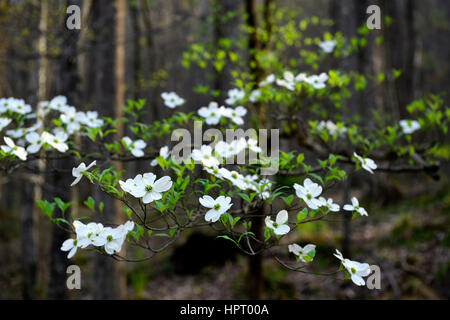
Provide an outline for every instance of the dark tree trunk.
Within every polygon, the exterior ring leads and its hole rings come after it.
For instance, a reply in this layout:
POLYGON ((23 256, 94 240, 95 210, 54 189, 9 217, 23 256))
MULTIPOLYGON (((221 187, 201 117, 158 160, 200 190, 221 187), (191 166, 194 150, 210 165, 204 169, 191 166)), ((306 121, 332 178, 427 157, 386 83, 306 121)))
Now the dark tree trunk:
MULTIPOLYGON (((95 0, 92 4, 92 11, 90 25, 96 37, 90 44, 90 53, 88 61, 90 76, 87 77, 89 91, 88 98, 90 103, 101 115, 105 116, 114 117, 115 91, 114 79, 115 53, 114 47, 115 43, 115 10, 112 2, 105 0, 95 0)), ((98 254, 96 254, 94 260, 94 299, 115 299, 119 298, 116 271, 114 264, 114 260, 109 257, 98 254)), ((103 214, 99 219, 102 223, 107 224, 114 223, 114 208, 112 198, 95 189, 94 196, 96 202, 104 201, 104 207, 103 214)))
POLYGON ((24 183, 22 197, 21 231, 22 253, 22 261, 23 283, 22 291, 24 299, 31 299, 35 298, 36 283, 37 275, 37 268, 35 250, 34 232, 33 231, 34 227, 33 214, 33 186, 29 181, 24 183))

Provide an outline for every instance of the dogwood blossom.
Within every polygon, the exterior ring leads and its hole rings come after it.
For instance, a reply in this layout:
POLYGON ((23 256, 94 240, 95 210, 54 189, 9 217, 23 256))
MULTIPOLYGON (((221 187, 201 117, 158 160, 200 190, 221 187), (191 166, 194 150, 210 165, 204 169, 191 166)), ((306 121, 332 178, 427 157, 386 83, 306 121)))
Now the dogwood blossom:
POLYGON ((51 146, 58 151, 63 153, 67 151, 68 150, 68 146, 66 143, 67 138, 68 140, 68 135, 65 133, 61 131, 57 131, 54 135, 48 132, 44 132, 42 133, 42 137, 43 141, 51 146))
POLYGON ((127 136, 126 136, 121 139, 124 143, 127 150, 131 152, 133 156, 138 157, 143 157, 144 153, 143 149, 146 147, 146 143, 141 139, 135 140, 136 141, 130 140, 132 139, 127 136))
POLYGON ((240 125, 244 124, 244 121, 242 117, 243 117, 246 115, 247 111, 247 109, 241 106, 239 106, 234 109, 232 108, 226 108, 223 114, 226 117, 231 119, 235 124, 240 125))
POLYGON ((291 91, 293 91, 295 88, 295 82, 296 84, 295 78, 292 72, 288 71, 287 71, 283 73, 283 78, 281 79, 277 79, 276 81, 277 85, 282 86, 291 91))
POLYGON ((61 121, 66 124, 67 128, 67 133, 72 134, 80 130, 81 124, 85 119, 85 114, 81 112, 78 112, 75 107, 69 107, 64 110, 64 113, 60 115, 61 121))
POLYGON ((310 252, 315 251, 316 245, 312 244, 308 244, 303 247, 295 243, 293 244, 288 245, 288 251, 292 253, 297 256, 299 260, 306 263, 312 261, 314 256, 314 255, 310 252))
POLYGON ((208 222, 215 222, 219 220, 220 216, 232 207, 231 199, 230 197, 220 196, 215 199, 208 195, 204 195, 204 196, 198 199, 201 205, 207 208, 211 208, 207 212, 204 219, 208 222))
POLYGON ((157 180, 156 179, 156 175, 152 173, 146 173, 142 175, 140 174, 135 177, 132 182, 127 180, 127 182, 119 182, 123 190, 131 194, 136 198, 142 198, 143 203, 146 204, 150 203, 156 200, 160 200, 162 197, 162 193, 167 191, 171 188, 172 184, 171 178, 169 176, 165 176, 157 180))
POLYGON ((262 150, 258 145, 258 141, 256 139, 250 138, 247 141, 247 145, 248 149, 256 153, 258 153, 262 152, 262 150))
POLYGON ((290 228, 287 224, 288 220, 288 212, 285 210, 281 210, 277 215, 275 221, 272 221, 269 216, 265 218, 265 223, 267 227, 273 230, 276 235, 283 235, 287 234, 290 230, 290 228))
POLYGON ((337 41, 333 40, 326 40, 328 41, 323 41, 318 44, 318 45, 325 53, 329 53, 333 52, 334 49, 337 44, 337 41))
POLYGON ((76 239, 68 239, 64 241, 61 248, 62 251, 69 251, 69 253, 67 257, 69 259, 73 257, 76 252, 78 248, 77 241, 76 239))
POLYGON ((218 103, 213 101, 209 103, 208 107, 202 107, 198 110, 198 114, 202 117, 205 118, 206 123, 209 125, 215 125, 219 123, 221 117, 222 117, 224 109, 219 108, 219 107, 218 103))
POLYGON ((260 88, 261 87, 266 86, 275 82, 276 79, 274 74, 271 74, 267 76, 264 80, 259 83, 260 88))
POLYGON ((368 216, 368 214, 366 210, 362 207, 359 206, 359 202, 357 198, 353 196, 351 200, 352 204, 348 204, 344 205, 343 209, 347 211, 355 211, 359 213, 360 215, 364 216, 368 216))
POLYGON ((322 188, 319 184, 312 182, 308 177, 304 182, 303 186, 296 183, 293 186, 296 192, 296 195, 304 201, 309 208, 313 209, 317 209, 324 204, 317 198, 322 192, 322 188))
POLYGON ((38 133, 34 132, 29 132, 25 137, 25 138, 29 144, 26 150, 27 150, 27 152, 31 154, 39 152, 39 151, 44 143, 44 139, 38 133))
POLYGON ((340 206, 338 204, 334 203, 332 198, 329 198, 328 200, 323 197, 319 197, 319 201, 321 201, 322 205, 322 206, 327 207, 330 211, 334 212, 338 212, 340 210, 340 206))
POLYGON ((174 92, 163 92, 161 95, 162 99, 163 98, 165 106, 172 109, 183 104, 185 101, 184 99, 180 97, 174 92))
POLYGON ((330 120, 326 120, 328 121, 320 121, 318 125, 317 124, 317 129, 320 130, 326 129, 330 135, 334 136, 335 135, 339 136, 347 132, 347 128, 342 126, 339 126, 332 121, 330 120))
POLYGON ((95 111, 87 111, 85 115, 83 121, 83 122, 87 127, 94 128, 99 128, 103 126, 104 122, 102 119, 98 119, 98 113, 95 111))
POLYGON ((222 168, 220 172, 224 178, 230 181, 233 185, 242 190, 246 190, 248 187, 247 185, 244 181, 244 176, 236 171, 232 170, 233 171, 230 171, 224 168, 222 168))
POLYGON ((69 251, 68 258, 72 258, 78 248, 85 248, 91 245, 99 247, 103 247, 106 253, 111 255, 117 252, 119 253, 129 231, 134 230, 134 222, 128 220, 126 223, 115 228, 105 227, 100 223, 91 222, 86 225, 76 219, 73 224, 75 229, 76 237, 75 239, 68 239, 62 243, 61 251, 69 251))
POLYGON ((404 134, 411 134, 420 129, 421 127, 418 121, 414 120, 407 120, 403 119, 405 120, 400 120, 399 123, 400 127, 401 127, 404 134))
POLYGON ((192 152, 191 156, 194 161, 196 161, 201 162, 203 166, 210 167, 218 166, 219 164, 219 160, 212 155, 212 149, 210 146, 206 145, 202 145, 200 150, 195 148, 192 152))
POLYGON ((361 286, 365 285, 365 282, 363 278, 364 277, 368 276, 370 273, 370 268, 369 264, 365 263, 361 263, 356 261, 348 260, 350 259, 345 259, 340 251, 336 249, 336 253, 334 253, 334 256, 340 260, 341 260, 342 264, 347 270, 351 277, 352 282, 357 285, 361 286))
POLYGON ((236 88, 234 89, 228 90, 228 97, 225 101, 227 104, 232 105, 233 105, 240 100, 242 100, 245 96, 245 91, 236 88))
POLYGON ((52 100, 50 100, 48 104, 48 108, 53 110, 62 111, 67 107, 67 98, 64 96, 60 96, 62 95, 54 97, 52 100))
POLYGON ((373 169, 374 171, 377 167, 376 163, 371 159, 369 158, 364 158, 360 156, 355 152, 353 154, 358 160, 361 164, 362 168, 369 172, 373 174, 373 169))
POLYGON ((315 89, 322 89, 326 87, 326 86, 325 82, 328 80, 329 76, 325 73, 321 73, 320 75, 312 75, 307 78, 306 81, 308 83, 315 89))
POLYGON ((0 117, 0 131, 1 131, 7 126, 11 123, 12 119, 0 117))
POLYGON ((6 146, 4 145, 1 146, 2 150, 7 153, 11 152, 20 159, 24 161, 27 159, 27 151, 22 147, 16 145, 12 139, 8 137, 4 137, 4 140, 6 144, 6 146))
POLYGON ((257 89, 253 90, 252 90, 249 97, 249 100, 253 103, 257 102, 261 97, 262 93, 261 90, 257 89))
POLYGON ((96 164, 96 161, 94 161, 91 163, 86 167, 85 163, 83 161, 78 167, 74 167, 72 170, 72 174, 75 179, 71 185, 72 186, 73 186, 79 183, 80 180, 82 179, 83 175, 82 173, 87 171, 96 164))
MULTIPOLYGON (((163 146, 165 147, 161 147, 159 152, 159 156, 163 158, 163 159, 167 159, 169 156, 170 155, 169 148, 168 146, 163 146)), ((153 159, 150 164, 151 166, 155 166, 158 165, 158 161, 155 159, 153 159)))

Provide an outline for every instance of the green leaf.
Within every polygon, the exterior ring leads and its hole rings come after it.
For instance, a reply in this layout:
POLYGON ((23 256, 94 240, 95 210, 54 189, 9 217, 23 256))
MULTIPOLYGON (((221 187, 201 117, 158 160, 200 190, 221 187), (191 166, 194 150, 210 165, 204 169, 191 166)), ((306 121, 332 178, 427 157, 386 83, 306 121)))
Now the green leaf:
POLYGON ((301 222, 302 221, 307 217, 308 213, 308 212, 307 208, 305 208, 297 214, 297 222, 301 222))
POLYGON ((38 200, 37 203, 37 205, 42 212, 47 216, 50 218, 52 218, 53 212, 56 205, 55 203, 51 203, 45 200, 38 200))
POLYGON ((90 196, 89 195, 88 199, 83 202, 84 205, 90 209, 90 210, 95 212, 95 200, 90 196))

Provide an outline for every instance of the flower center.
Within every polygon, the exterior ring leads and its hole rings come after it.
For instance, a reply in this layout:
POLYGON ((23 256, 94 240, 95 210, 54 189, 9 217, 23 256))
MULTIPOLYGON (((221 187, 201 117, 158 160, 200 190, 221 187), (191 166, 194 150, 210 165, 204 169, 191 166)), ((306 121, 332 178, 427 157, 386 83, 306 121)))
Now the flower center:
POLYGON ((219 205, 218 203, 214 205, 214 209, 217 210, 219 210, 221 206, 220 207, 220 203, 219 205))
POLYGON ((274 222, 273 225, 274 228, 277 228, 278 227, 278 223, 274 222))
POLYGON ((107 241, 109 242, 113 240, 113 237, 110 235, 107 236, 107 241))
POLYGON ((309 192, 306 196, 308 200, 311 200, 312 198, 312 196, 309 192))
POLYGON ((54 139, 54 143, 59 143, 59 140, 58 139, 54 139))
POLYGON ((153 187, 149 185, 146 185, 145 187, 145 191, 150 192, 153 190, 153 187))
POLYGON ((231 176, 235 179, 237 178, 237 174, 235 173, 234 172, 231 176))
POLYGON ((352 267, 351 270, 351 271, 354 275, 356 273, 356 269, 352 267))

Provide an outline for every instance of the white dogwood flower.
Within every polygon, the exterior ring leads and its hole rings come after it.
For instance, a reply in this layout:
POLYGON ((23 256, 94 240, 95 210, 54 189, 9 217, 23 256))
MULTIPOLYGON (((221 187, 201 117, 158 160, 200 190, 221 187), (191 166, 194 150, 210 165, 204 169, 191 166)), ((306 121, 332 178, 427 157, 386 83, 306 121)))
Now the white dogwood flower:
POLYGON ((318 45, 325 53, 329 53, 333 52, 334 49, 337 44, 337 41, 333 40, 326 40, 328 41, 323 41, 318 44, 318 45))
POLYGON ((54 97, 52 100, 49 101, 48 106, 49 109, 60 111, 64 110, 67 106, 67 98, 64 96, 60 96, 62 95, 54 97))
POLYGON ((247 113, 247 109, 241 106, 239 106, 234 109, 232 108, 226 108, 223 114, 226 117, 231 119, 235 124, 240 125, 244 124, 244 122, 243 118, 246 114, 247 113))
POLYGON ((322 206, 327 207, 330 211, 334 212, 338 212, 340 210, 340 206, 338 204, 334 203, 332 198, 329 198, 328 200, 323 197, 319 197, 319 201, 323 202, 322 203, 322 206))
POLYGON ((258 153, 262 152, 262 150, 258 145, 258 141, 256 139, 250 138, 247 141, 247 148, 256 153, 258 153))
POLYGON ((68 149, 68 145, 66 144, 67 138, 68 140, 68 135, 62 131, 57 131, 54 135, 48 132, 43 132, 42 134, 42 138, 44 142, 48 144, 58 151, 63 153, 67 151, 68 149))
POLYGON ((69 107, 64 110, 64 112, 60 116, 62 122, 66 124, 67 128, 67 133, 72 134, 80 130, 81 124, 85 119, 85 114, 81 112, 78 112, 75 107, 69 107))
POLYGON ((244 176, 236 171, 228 171, 222 170, 223 177, 227 179, 232 182, 233 185, 242 190, 246 190, 248 187, 246 183, 244 181, 244 176))
POLYGON ((306 263, 312 261, 314 256, 314 255, 309 252, 315 251, 316 245, 312 244, 308 244, 303 247, 295 243, 293 244, 288 245, 288 251, 292 253, 297 256, 299 260, 306 263))
POLYGON ((352 282, 357 285, 361 286, 365 285, 365 280, 362 278, 368 276, 370 273, 370 268, 369 264, 365 263, 362 263, 344 258, 342 254, 339 250, 336 249, 336 253, 334 253, 334 256, 340 260, 341 260, 342 264, 347 270, 351 277, 352 282))
POLYGON ((228 90, 228 98, 224 101, 229 105, 233 105, 240 100, 242 100, 245 96, 245 91, 241 90, 237 88, 233 88, 235 89, 228 90))
POLYGON ((264 80, 259 83, 260 88, 261 87, 269 85, 274 83, 276 79, 274 74, 271 74, 267 76, 264 80))
POLYGON ((283 73, 283 78, 281 79, 277 79, 276 81, 277 85, 282 86, 291 91, 293 91, 295 88, 295 78, 292 72, 288 71, 287 71, 283 73))
POLYGON ((136 141, 131 140, 128 136, 121 138, 125 145, 127 150, 132 153, 133 156, 138 157, 143 157, 144 153, 143 149, 146 147, 146 143, 141 139, 135 140, 136 141))
POLYGON ((232 207, 231 199, 230 197, 220 196, 215 199, 208 195, 205 195, 199 199, 200 204, 205 207, 211 209, 206 212, 205 219, 208 222, 215 222, 219 220, 220 216, 232 207))
POLYGON ((7 126, 11 123, 12 119, 1 117, 0 118, 0 131, 1 131, 7 126))
POLYGON ((22 147, 16 145, 12 139, 8 137, 4 137, 4 140, 6 144, 6 146, 4 145, 1 146, 2 150, 7 153, 11 152, 20 159, 24 161, 27 159, 27 151, 22 147))
POLYGON ((290 230, 290 227, 287 225, 288 221, 288 213, 286 210, 282 210, 277 214, 275 222, 274 220, 273 222, 268 215, 265 219, 265 223, 267 227, 273 230, 276 235, 283 235, 287 234, 290 230))
POLYGON ((258 101, 261 97, 262 93, 261 90, 257 89, 253 90, 252 90, 249 97, 249 100, 254 103, 258 101))
POLYGON ((165 176, 157 180, 156 179, 156 175, 152 173, 146 173, 142 175, 137 175, 134 179, 134 184, 126 184, 126 188, 130 191, 123 189, 131 194, 136 198, 142 198, 143 203, 146 204, 150 203, 156 200, 160 200, 162 197, 162 193, 167 191, 171 188, 172 184, 171 178, 169 176, 165 176))
POLYGON ((201 162, 203 166, 207 167, 211 167, 218 166, 219 164, 219 160, 212 155, 212 149, 210 146, 206 145, 202 145, 200 150, 195 148, 192 152, 191 156, 194 161, 196 161, 201 162))
POLYGON ((368 216, 368 214, 366 210, 362 207, 360 207, 358 199, 356 197, 352 197, 351 202, 353 203, 344 205, 343 209, 347 211, 355 211, 359 213, 360 215, 364 216, 368 216))
POLYGON ((103 126, 104 122, 102 119, 98 119, 98 113, 95 111, 87 111, 85 115, 83 121, 83 122, 87 127, 94 128, 99 128, 103 126))
POLYGON ((328 80, 329 76, 325 73, 321 73, 320 75, 312 75, 307 78, 306 81, 308 83, 315 89, 322 89, 326 87, 326 86, 325 82, 328 80))
POLYGON ((71 185, 72 186, 73 186, 79 183, 80 180, 82 179, 83 175, 82 173, 87 171, 96 164, 96 161, 94 161, 91 163, 86 167, 85 163, 83 161, 78 167, 74 167, 72 170, 72 174, 75 179, 71 185))
POLYGON ((25 138, 29 144, 26 150, 27 150, 27 152, 31 154, 39 152, 39 151, 44 143, 44 141, 43 139, 38 133, 34 132, 29 132, 25 137, 25 138))
MULTIPOLYGON (((170 155, 169 148, 168 146, 163 146, 165 147, 161 147, 159 152, 159 156, 163 158, 163 159, 167 159, 169 156, 170 155)), ((158 161, 155 159, 153 159, 150 164, 152 166, 156 166, 158 165, 158 161)))
POLYGON ((206 123, 209 125, 215 125, 219 123, 221 117, 222 117, 224 109, 220 108, 217 102, 213 101, 209 103, 208 107, 202 107, 198 110, 198 114, 202 117, 205 118, 206 123))
POLYGON ((296 195, 304 201, 309 208, 313 209, 317 209, 324 204, 317 198, 322 192, 322 188, 319 184, 312 182, 308 177, 304 182, 303 186, 296 183, 293 187, 296 191, 296 195))
POLYGON ((77 244, 77 240, 75 239, 68 239, 64 241, 61 247, 61 250, 64 251, 69 251, 67 258, 69 259, 73 257, 76 252, 78 247, 77 244))
POLYGON ((183 104, 185 101, 184 99, 180 97, 174 92, 163 92, 161 95, 161 96, 164 101, 164 105, 172 109, 183 104))
POLYGON ((416 131, 420 129, 421 127, 418 121, 414 120, 404 119, 405 120, 400 120, 399 123, 400 127, 401 127, 404 134, 411 134, 416 131))
POLYGON ((368 158, 364 158, 360 156, 354 152, 353 154, 358 160, 361 164, 362 168, 369 172, 373 174, 373 169, 374 171, 377 167, 377 166, 373 159, 368 158))

